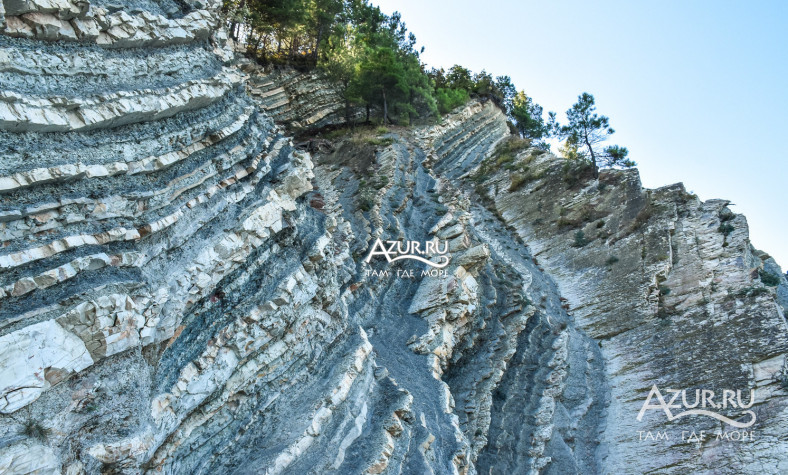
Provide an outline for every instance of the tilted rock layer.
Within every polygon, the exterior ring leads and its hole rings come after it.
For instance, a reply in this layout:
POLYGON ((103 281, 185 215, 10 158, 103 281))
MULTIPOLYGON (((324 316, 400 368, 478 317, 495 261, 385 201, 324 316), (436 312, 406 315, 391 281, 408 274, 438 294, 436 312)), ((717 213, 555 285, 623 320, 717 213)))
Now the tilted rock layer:
POLYGON ((63 0, 2 1, 0 12, 0 417, 0 473, 689 473, 786 472, 788 395, 780 382, 788 349, 786 283, 772 259, 750 246, 745 218, 730 211, 724 201, 701 202, 680 186, 643 190, 636 171, 604 171, 596 181, 575 165, 529 147, 502 160, 495 147, 509 137, 504 115, 492 103, 472 102, 434 126, 350 133, 312 155, 296 148, 280 126, 302 132, 345 121, 341 97, 320 76, 236 66, 218 26, 217 2, 139 1, 122 10, 112 3, 63 0), (756 390, 754 441, 641 441, 637 431, 725 430, 715 419, 693 416, 669 422, 661 410, 636 418, 653 384, 665 389, 756 390), (412 260, 365 259, 376 239, 445 243, 451 262, 438 271, 412 260))

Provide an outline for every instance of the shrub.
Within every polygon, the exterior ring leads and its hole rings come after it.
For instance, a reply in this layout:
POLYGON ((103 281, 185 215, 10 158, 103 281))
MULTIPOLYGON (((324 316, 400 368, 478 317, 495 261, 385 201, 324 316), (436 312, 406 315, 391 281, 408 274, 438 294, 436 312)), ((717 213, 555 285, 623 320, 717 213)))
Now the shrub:
POLYGON ((324 133, 323 137, 328 140, 334 140, 345 136, 349 134, 353 129, 345 127, 344 128, 340 128, 324 133))
POLYGON ((584 232, 582 230, 578 230, 574 235, 574 241, 572 245, 572 247, 580 248, 590 243, 591 242, 586 239, 584 232))
POLYGON ((385 134, 389 132, 388 128, 387 128, 384 126, 380 126, 376 128, 376 133, 380 135, 381 134, 385 134))
POLYGON ((505 154, 498 157, 495 162, 498 166, 502 166, 510 163, 514 161, 514 156, 510 154, 505 154))
POLYGON ((21 434, 25 436, 30 438, 34 438, 38 439, 42 441, 46 441, 51 433, 50 429, 46 428, 39 422, 32 419, 27 419, 22 423, 23 427, 22 426, 21 434))
POLYGON ((389 182, 389 178, 386 176, 381 176, 376 183, 372 184, 376 189, 380 189, 386 186, 389 182))
POLYGON ((564 163, 562 170, 564 181, 570 189, 574 188, 585 180, 593 178, 593 165, 589 162, 585 160, 569 160, 564 163))
POLYGON ((634 223, 634 228, 639 228, 646 224, 650 219, 653 215, 654 209, 649 197, 645 205, 640 211, 636 217, 634 223))
POLYGON ((657 315, 661 322, 665 323, 669 322, 672 315, 667 309, 663 308, 659 308, 657 315))
POLYGON ((435 93, 435 98, 437 103, 438 109, 441 114, 446 114, 450 112, 454 109, 466 103, 470 100, 470 96, 467 90, 463 89, 443 88, 438 88, 435 93))
POLYGON ((376 146, 387 146, 391 145, 394 141, 394 139, 390 138, 380 138, 374 137, 376 138, 368 138, 367 141, 368 144, 376 146))
POLYGON ((619 258, 616 256, 612 256, 608 258, 605 263, 607 266, 611 266, 616 263, 619 262, 619 258))
POLYGON ((483 199, 489 199, 487 189, 483 184, 479 183, 474 188, 476 193, 483 199))
POLYGON ((560 229, 568 228, 575 229, 582 226, 582 222, 579 220, 570 219, 564 216, 561 216, 556 223, 560 229))
POLYGON ((732 224, 728 223, 723 223, 718 227, 718 231, 724 235, 726 237, 730 234, 735 230, 735 228, 732 224))
POLYGON ((509 189, 510 193, 518 190, 525 184, 532 179, 531 175, 524 173, 516 172, 511 174, 511 183, 509 189))
POLYGON ((764 287, 754 287, 750 286, 742 289, 735 293, 729 295, 729 297, 736 298, 756 297, 762 295, 770 293, 768 289, 764 287))
MULTIPOLYGON (((584 222, 591 222, 601 217, 600 216, 604 216, 604 214, 596 210, 591 204, 587 203, 580 209, 580 219, 584 222)), ((604 226, 604 220, 602 224, 604 226)), ((600 225, 596 227, 601 227, 600 225)))
POLYGON ((489 175, 480 169, 478 172, 471 177, 471 180, 476 183, 479 184, 489 179, 489 175))
POLYGON ((372 197, 368 196, 364 196, 359 199, 359 208, 361 211, 366 212, 370 211, 374 205, 374 201, 372 197))
POLYGON ((670 294, 671 293, 671 289, 669 287, 665 286, 659 286, 659 290, 662 295, 666 296, 670 294))
POLYGON ((492 156, 495 164, 501 166, 508 164, 514 161, 517 154, 523 150, 527 149, 531 145, 531 141, 527 139, 521 139, 517 137, 510 137, 498 143, 492 156))
POLYGON ((599 221, 596 226, 598 228, 603 228, 606 223, 604 219, 603 219, 599 221))
POLYGON ((772 287, 776 287, 780 284, 780 280, 779 276, 773 273, 766 271, 762 269, 759 269, 759 276, 764 285, 772 287))

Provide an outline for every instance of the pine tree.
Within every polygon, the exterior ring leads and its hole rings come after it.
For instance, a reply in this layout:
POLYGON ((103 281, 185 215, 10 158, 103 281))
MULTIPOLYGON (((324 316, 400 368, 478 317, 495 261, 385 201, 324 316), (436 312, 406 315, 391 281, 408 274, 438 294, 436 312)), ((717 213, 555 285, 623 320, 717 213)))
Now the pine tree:
POLYGON ((578 97, 578 101, 567 112, 568 125, 562 126, 555 124, 560 136, 566 138, 566 148, 576 150, 579 157, 588 160, 592 164, 595 178, 599 178, 599 167, 633 167, 635 163, 627 158, 628 152, 627 148, 614 145, 601 149, 599 144, 604 141, 616 131, 609 126, 609 119, 605 116, 601 116, 596 113, 595 100, 591 94, 584 93, 578 97))
POLYGON ((549 134, 549 128, 545 125, 543 117, 543 109, 522 91, 520 91, 514 97, 512 101, 512 110, 511 115, 515 121, 515 125, 522 138, 528 138, 534 140, 539 140, 549 134))

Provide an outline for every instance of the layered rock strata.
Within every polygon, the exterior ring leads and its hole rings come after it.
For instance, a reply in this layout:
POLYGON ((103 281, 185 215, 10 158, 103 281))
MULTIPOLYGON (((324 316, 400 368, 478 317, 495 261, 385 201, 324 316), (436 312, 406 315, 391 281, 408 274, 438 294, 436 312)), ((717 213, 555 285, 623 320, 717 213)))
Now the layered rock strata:
POLYGON ((0 473, 138 473, 146 471, 220 473, 257 471, 262 466, 269 474, 297 470, 306 463, 341 472, 378 463, 372 452, 348 450, 365 426, 377 427, 373 446, 382 450, 390 423, 409 416, 409 397, 378 369, 365 332, 349 320, 341 289, 350 277, 346 240, 336 235, 337 221, 308 205, 313 167, 310 155, 296 151, 272 120, 244 91, 243 75, 234 67, 218 26, 217 3, 140 2, 123 11, 109 4, 6 1, 0 51, 3 90, 0 102, 0 233, 3 245, 0 255, 0 473), (308 454, 332 452, 332 460, 308 454))
POLYGON ((303 73, 290 69, 275 69, 268 71, 250 62, 245 62, 241 69, 249 74, 250 78, 247 84, 248 93, 257 100, 261 108, 277 122, 287 128, 290 132, 295 133, 322 128, 328 126, 345 124, 347 119, 354 121, 362 119, 362 114, 357 107, 346 104, 338 87, 318 72, 303 73))
POLYGON ((433 127, 349 132, 314 156, 296 148, 281 127, 300 133, 345 121, 341 95, 318 76, 235 65, 218 25, 217 2, 140 1, 123 10, 108 2, 4 1, 0 13, 0 237, 0 473, 630 473, 743 472, 755 466, 771 474, 785 471, 786 389, 781 385, 788 342, 785 316, 788 288, 775 262, 749 244, 746 221, 720 200, 702 202, 679 186, 644 191, 635 171, 604 171, 596 181, 581 167, 530 147, 501 155, 510 138, 504 115, 491 103, 472 101, 433 127), (757 442, 638 441, 638 431, 725 430, 716 420, 694 417, 668 422, 658 410, 637 421, 638 412, 653 384, 663 388, 756 390, 757 442), (366 259, 375 240, 445 243, 449 264, 439 270, 413 260, 366 259))

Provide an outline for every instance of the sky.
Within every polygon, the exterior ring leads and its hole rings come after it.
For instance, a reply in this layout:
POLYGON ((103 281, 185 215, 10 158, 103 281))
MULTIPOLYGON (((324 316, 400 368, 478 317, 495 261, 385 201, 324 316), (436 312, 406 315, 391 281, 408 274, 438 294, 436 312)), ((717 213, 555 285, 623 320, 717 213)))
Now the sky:
POLYGON ((485 69, 494 76, 509 75, 516 86, 549 111, 557 111, 559 120, 565 122, 565 112, 583 91, 594 95, 598 113, 608 116, 616 132, 608 142, 628 147, 631 158, 637 162, 643 184, 651 189, 681 181, 703 200, 718 198, 731 200, 734 212, 747 215, 752 245, 771 254, 785 271, 788 266, 788 211, 785 188, 788 181, 788 151, 782 142, 788 135, 788 1, 683 1, 661 0, 613 1, 561 0, 549 1, 455 0, 371 0, 387 14, 398 11, 425 51, 421 59, 430 66, 448 68, 458 63, 476 72, 485 69))

